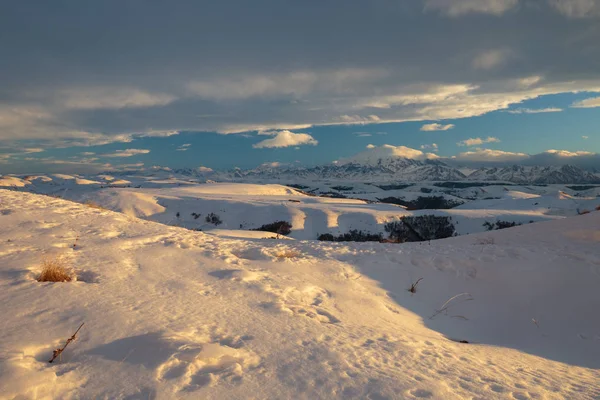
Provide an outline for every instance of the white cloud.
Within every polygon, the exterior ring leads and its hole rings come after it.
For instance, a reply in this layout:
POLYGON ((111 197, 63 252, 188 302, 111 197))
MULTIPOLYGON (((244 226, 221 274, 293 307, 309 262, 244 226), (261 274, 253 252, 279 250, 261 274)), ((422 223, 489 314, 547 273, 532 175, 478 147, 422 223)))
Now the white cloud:
POLYGON ((548 0, 551 6, 552 6, 561 13, 571 18, 579 18, 599 16, 600 14, 600 5, 598 0, 548 0))
POLYGON ((589 139, 589 136, 584 136, 586 135, 582 136, 582 139, 586 140, 589 139))
POLYGON ((130 88, 85 87, 87 88, 76 88, 63 90, 60 94, 60 100, 66 108, 71 109, 89 110, 96 109, 111 109, 134 108, 160 106, 164 106, 176 100, 175 96, 161 93, 149 93, 142 90, 130 88))
POLYGON ((506 152, 506 151, 486 149, 475 149, 471 151, 461 153, 452 158, 459 161, 478 162, 515 162, 524 160, 530 157, 528 154, 522 153, 506 152))
POLYGON ((548 107, 550 108, 537 109, 521 108, 512 110, 508 110, 507 112, 513 114, 530 114, 545 113, 549 113, 562 112, 563 110, 564 109, 553 107, 548 107))
POLYGON ((372 135, 371 133, 365 132, 354 132, 353 134, 359 137, 371 137, 372 135))
POLYGON ((419 160, 433 159, 437 159, 440 157, 433 153, 426 153, 419 150, 410 148, 405 146, 394 146, 385 144, 381 146, 375 146, 370 143, 365 151, 359 153, 351 157, 343 159, 337 161, 336 164, 358 163, 369 164, 377 164, 382 159, 399 158, 403 158, 419 160))
MULTIPOLYGON (((8 160, 16 158, 21 158, 26 155, 31 154, 44 152, 45 150, 41 148, 18 148, 7 147, 3 148, 10 152, 4 153, 0 153, 0 162, 5 164, 8 163, 8 160)), ((28 158, 24 158, 25 160, 28 158)))
POLYGON ((548 150, 544 153, 552 154, 561 157, 568 158, 572 157, 591 156, 596 154, 597 153, 586 151, 577 151, 573 152, 565 150, 558 150, 550 149, 552 150, 548 150))
POLYGON ((261 163, 261 167, 278 168, 284 165, 280 162, 266 162, 262 164, 261 163))
POLYGON ((422 131, 446 131, 454 128, 456 126, 453 124, 448 124, 444 125, 437 123, 433 123, 431 124, 427 124, 423 125, 420 129, 422 131))
POLYGON ((107 164, 109 167, 105 170, 108 171, 114 171, 133 170, 140 169, 146 165, 142 162, 138 162, 140 163, 125 164, 113 165, 107 164))
POLYGON ((83 152, 79 154, 82 154, 80 155, 87 156, 91 156, 97 154, 94 152, 83 152))
POLYGON ((21 150, 23 151, 23 152, 28 154, 33 153, 38 153, 46 151, 42 148, 25 148, 21 150))
POLYGON ((423 150, 430 150, 433 152, 437 152, 439 149, 438 145, 435 143, 431 143, 433 144, 425 144, 420 146, 420 149, 423 150))
POLYGON ((513 52, 508 49, 498 49, 486 51, 480 54, 473 60, 472 65, 474 69, 488 70, 496 68, 501 66, 507 63, 509 59, 513 56, 513 52))
MULTIPOLYGON (((249 132, 254 131, 261 132, 273 130, 294 130, 307 129, 312 127, 312 124, 304 124, 282 123, 273 123, 269 124, 226 124, 222 127, 216 130, 222 134, 233 134, 249 132)), ((248 137, 253 137, 251 136, 245 136, 248 137)))
POLYGON ((458 142, 457 145, 462 146, 468 146, 468 147, 481 145, 485 143, 499 143, 500 141, 498 138, 494 137, 488 137, 486 138, 471 138, 458 142))
MULTIPOLYGON (((432 84, 410 84, 406 86, 395 88, 396 93, 367 98, 357 105, 358 108, 368 108, 373 107, 383 109, 392 109, 398 106, 406 106, 419 105, 433 103, 442 103, 445 101, 456 98, 478 88, 477 86, 465 84, 452 84, 448 85, 432 84)), ((362 121, 364 119, 357 116, 349 116, 345 115, 346 119, 354 118, 362 121)))
POLYGON ((213 169, 208 167, 202 166, 201 166, 196 169, 200 172, 213 172, 213 169))
POLYGON ((101 155, 104 157, 109 157, 113 158, 122 157, 130 157, 143 154, 147 154, 150 153, 150 150, 144 149, 126 149, 124 150, 117 150, 113 153, 105 154, 101 155))
POLYGON ((590 98, 579 101, 576 102, 571 105, 572 108, 595 108, 600 107, 600 97, 596 97, 594 98, 590 98))
POLYGON ((176 151, 186 151, 190 148, 191 144, 184 144, 182 145, 177 148, 176 147, 176 151))
POLYGON ((273 138, 264 140, 253 145, 254 148, 280 148, 304 145, 317 145, 318 141, 314 139, 311 135, 304 133, 294 133, 288 130, 283 130, 281 131, 267 131, 259 132, 259 135, 267 135, 274 136, 273 138))
POLYGON ((443 13, 450 16, 455 17, 471 13, 477 13, 497 15, 498 16, 503 14, 517 5, 519 0, 425 0, 425 10, 438 10, 443 13))

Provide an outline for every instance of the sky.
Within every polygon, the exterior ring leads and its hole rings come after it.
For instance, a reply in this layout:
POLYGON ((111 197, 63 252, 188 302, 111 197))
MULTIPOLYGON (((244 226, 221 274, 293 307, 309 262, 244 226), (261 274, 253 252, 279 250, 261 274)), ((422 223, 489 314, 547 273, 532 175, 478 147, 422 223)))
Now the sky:
POLYGON ((332 162, 369 149, 398 148, 397 153, 415 158, 437 158, 462 163, 570 163, 600 167, 600 2, 593 0, 359 0, 304 1, 282 0, 159 1, 147 0, 84 2, 74 0, 2 2, 0 10, 0 173, 61 172, 90 172, 167 166, 173 168, 251 168, 264 163, 313 165, 332 162))

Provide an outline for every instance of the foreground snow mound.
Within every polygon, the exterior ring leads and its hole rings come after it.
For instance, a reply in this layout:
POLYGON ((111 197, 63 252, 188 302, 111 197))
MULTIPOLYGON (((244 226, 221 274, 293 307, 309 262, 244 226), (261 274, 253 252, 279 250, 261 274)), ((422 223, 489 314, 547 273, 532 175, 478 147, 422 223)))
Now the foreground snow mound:
POLYGON ((416 399, 510 398, 595 399, 600 396, 600 320, 595 317, 600 306, 600 231, 600 212, 475 236, 406 245, 322 243, 252 238, 235 239, 158 224, 121 214, 45 196, 0 190, 0 310, 3 316, 0 334, 0 398, 63 399, 96 398, 126 399, 273 398, 416 399), (60 256, 76 269, 78 280, 66 283, 36 282, 42 258, 60 256), (84 328, 58 361, 48 364, 53 349, 61 346, 83 321, 84 328), (407 289, 422 277, 413 294, 407 289))

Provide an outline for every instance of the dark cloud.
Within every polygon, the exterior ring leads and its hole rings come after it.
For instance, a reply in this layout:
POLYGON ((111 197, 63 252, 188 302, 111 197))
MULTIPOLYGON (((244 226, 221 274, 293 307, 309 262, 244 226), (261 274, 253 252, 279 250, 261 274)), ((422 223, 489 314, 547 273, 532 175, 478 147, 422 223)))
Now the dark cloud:
POLYGON ((288 128, 314 124, 351 123, 456 118, 479 115, 534 96, 578 90, 600 90, 600 27, 596 5, 588 0, 566 0, 559 4, 553 0, 400 0, 360 1, 222 0, 213 2, 181 1, 120 1, 85 2, 73 0, 41 1, 5 1, 0 7, 0 45, 3 61, 0 65, 0 140, 86 138, 137 134, 151 131, 178 130, 242 131, 251 129, 288 128))

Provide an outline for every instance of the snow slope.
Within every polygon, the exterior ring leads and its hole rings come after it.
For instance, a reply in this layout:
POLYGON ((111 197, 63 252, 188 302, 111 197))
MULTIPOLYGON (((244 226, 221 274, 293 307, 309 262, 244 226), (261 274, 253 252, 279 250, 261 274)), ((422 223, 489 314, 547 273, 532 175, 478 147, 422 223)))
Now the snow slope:
POLYGON ((248 398, 441 399, 596 399, 600 398, 600 319, 595 317, 600 307, 600 212, 496 232, 424 243, 397 245, 373 243, 357 244, 226 238, 163 225, 46 196, 0 189, 0 310, 3 314, 0 341, 0 398, 74 399, 85 398, 135 399, 244 399, 248 398), (58 254, 68 259, 78 272, 77 283, 36 283, 41 258, 58 254), (47 364, 53 349, 61 344, 85 321, 78 339, 67 348, 59 362, 47 364), (413 282, 422 277, 415 294, 407 290, 413 282), (448 299, 466 292, 446 305, 444 312, 438 312, 448 299))

